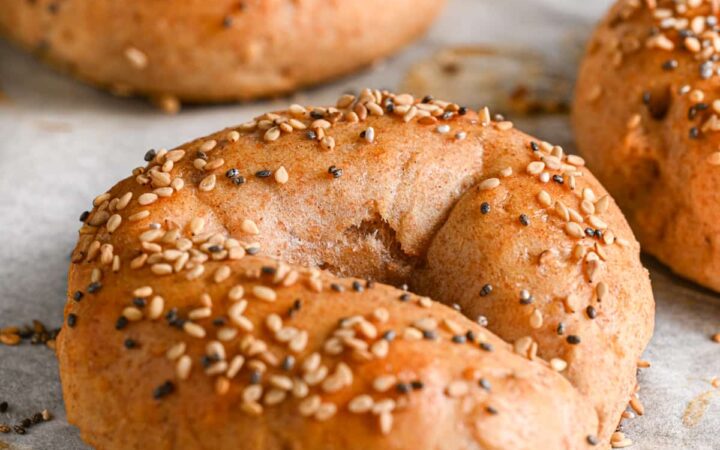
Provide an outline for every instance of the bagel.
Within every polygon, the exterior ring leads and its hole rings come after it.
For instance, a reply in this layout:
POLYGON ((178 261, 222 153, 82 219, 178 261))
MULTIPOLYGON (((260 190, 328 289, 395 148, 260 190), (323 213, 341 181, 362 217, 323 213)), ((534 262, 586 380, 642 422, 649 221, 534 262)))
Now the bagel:
POLYGON ((450 102, 365 89, 358 96, 344 95, 333 108, 293 106, 175 148, 146 153, 147 165, 96 198, 84 221, 70 267, 66 321, 56 344, 69 421, 79 426, 84 440, 99 448, 360 448, 514 449, 606 447, 636 386, 636 362, 652 333, 654 304, 648 274, 639 261, 639 247, 615 203, 577 157, 515 130, 509 121, 492 121, 486 108, 477 113, 450 102))
POLYGON ((422 34, 441 9, 444 0, 364 0, 360 2, 352 0, 258 0, 236 1, 177 0, 167 2, 92 0, 46 0, 30 1, 0 0, 0 33, 54 66, 84 81, 120 95, 135 94, 152 97, 169 109, 177 108, 177 102, 215 102, 245 100, 283 94, 354 71, 390 54, 422 34))
POLYGON ((656 257, 678 274, 716 291, 720 291, 720 139, 718 120, 720 108, 716 93, 720 84, 714 70, 718 46, 717 3, 709 1, 679 2, 666 1, 650 2, 620 1, 611 9, 592 37, 579 73, 574 104, 573 122, 579 149, 592 169, 618 202, 646 252, 656 257))

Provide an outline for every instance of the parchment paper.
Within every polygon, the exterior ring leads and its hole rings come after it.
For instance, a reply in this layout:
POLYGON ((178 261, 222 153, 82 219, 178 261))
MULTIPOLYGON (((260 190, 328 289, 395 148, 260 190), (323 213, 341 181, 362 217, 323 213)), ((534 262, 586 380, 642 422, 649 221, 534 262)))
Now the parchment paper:
MULTIPOLYGON (((142 155, 150 148, 169 147, 229 125, 239 123, 258 113, 295 101, 318 104, 333 101, 342 92, 367 86, 398 88, 405 85, 418 64, 432 60, 432 54, 452 46, 473 45, 522 49, 542 58, 543 70, 571 79, 583 41, 609 4, 609 0, 451 0, 441 19, 425 38, 391 59, 357 75, 272 103, 185 108, 179 116, 165 116, 141 100, 117 99, 59 75, 0 41, 0 95, 0 327, 40 320, 55 328, 61 321, 69 253, 77 237, 78 215, 90 206, 91 199, 142 163, 142 155)), ((720 449, 720 391, 708 383, 713 376, 720 376, 720 346, 708 338, 720 329, 720 296, 678 279, 651 259, 645 259, 652 273, 657 304, 657 324, 654 338, 645 356, 653 365, 640 373, 641 398, 646 410, 645 416, 626 422, 625 433, 636 442, 635 449, 720 449)), ((16 347, 0 346, 0 400, 11 403, 7 414, 0 413, 0 421, 12 424, 24 416, 48 407, 55 419, 31 428, 26 435, 0 434, 0 448, 85 449, 77 430, 66 423, 54 355, 47 347, 25 344, 16 347)), ((521 126, 542 138, 572 148, 566 115, 556 115, 518 120, 521 126)), ((493 97, 482 89, 460 84, 466 92, 449 92, 459 104, 493 97)))

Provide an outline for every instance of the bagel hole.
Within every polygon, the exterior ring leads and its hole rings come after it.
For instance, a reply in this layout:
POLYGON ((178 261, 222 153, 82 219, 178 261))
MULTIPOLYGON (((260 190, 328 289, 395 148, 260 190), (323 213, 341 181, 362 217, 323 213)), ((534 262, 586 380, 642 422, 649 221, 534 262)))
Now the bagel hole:
MULTIPOLYGON (((359 225, 350 227, 345 230, 345 237, 353 244, 352 248, 357 249, 357 253, 361 255, 366 252, 375 256, 368 261, 369 265, 350 275, 360 277, 371 278, 377 281, 397 286, 404 284, 409 284, 412 273, 421 261, 420 257, 408 254, 402 249, 402 245, 397 236, 396 230, 377 213, 371 217, 362 221, 359 225), (380 264, 371 264, 373 259, 380 264)), ((330 268, 333 273, 338 271, 330 268)))

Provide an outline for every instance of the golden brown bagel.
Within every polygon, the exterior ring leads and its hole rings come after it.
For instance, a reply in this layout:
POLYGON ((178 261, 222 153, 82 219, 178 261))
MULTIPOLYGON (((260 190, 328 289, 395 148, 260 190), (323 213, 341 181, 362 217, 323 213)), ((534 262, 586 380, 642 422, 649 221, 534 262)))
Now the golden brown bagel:
POLYGON ((336 108, 305 108, 297 105, 178 147, 147 154, 150 164, 94 200, 95 209, 86 217, 70 270, 68 319, 57 344, 69 419, 80 427, 86 440, 100 448, 137 448, 151 442, 156 448, 234 448, 242 441, 264 448, 584 448, 600 442, 605 448, 635 387, 636 361, 652 333, 654 306, 647 273, 640 263, 638 245, 616 206, 578 158, 514 130, 509 122, 491 122, 486 109, 477 114, 450 103, 365 89, 358 97, 342 96, 336 108), (286 325, 308 331, 307 342, 297 349, 293 377, 311 352, 319 351, 331 371, 341 360, 353 376, 339 392, 328 394, 320 386, 309 389, 337 412, 323 425, 297 415, 303 401, 267 391, 289 350, 271 333, 286 325), (396 375, 404 382, 421 381, 424 387, 406 396, 403 385, 392 395, 398 410, 360 419, 348 410, 350 400, 365 393, 382 400, 369 384, 384 372, 396 375), (224 327, 244 331, 221 331, 227 362, 242 353, 247 361, 237 377, 218 377, 227 367, 204 375, 199 365, 206 345, 224 327), (456 307, 472 317, 488 316, 490 332, 431 300, 377 284, 373 288, 328 273, 400 284, 456 307), (242 405, 252 368, 263 358, 268 372, 260 381, 271 405, 242 405), (177 342, 184 342, 194 371, 187 381, 173 374, 178 363, 162 356, 177 342), (478 383, 491 367, 501 389, 483 392, 478 383), (151 394, 168 379, 175 390, 158 402, 151 394), (388 346, 377 338, 390 328, 398 335, 388 346), (177 308, 169 327, 164 319, 147 320, 177 308), (563 373, 580 391, 575 394, 552 369, 563 373), (455 383, 459 376, 471 381, 471 391, 455 383), (492 335, 493 329, 513 343, 511 348, 492 335), (350 318, 352 331, 333 332, 350 318), (216 326, 213 321, 228 314, 236 317, 216 326), (300 299, 301 311, 289 313, 295 299, 300 299), (257 284, 275 291, 252 292, 257 284), (131 349, 122 348, 129 337, 131 349))
POLYGON ((590 43, 580 71, 574 105, 573 120, 579 148, 589 165, 617 200, 642 244, 643 250, 655 256, 677 273, 720 292, 720 136, 717 72, 711 73, 715 64, 707 61, 717 56, 718 34, 709 23, 717 23, 717 10, 712 15, 713 1, 697 1, 697 7, 689 6, 691 2, 658 1, 654 8, 649 8, 656 2, 635 2, 621 1, 614 6, 600 25, 590 43))
POLYGON ((97 0, 40 0, 34 1, 0 0, 0 33, 54 65, 84 81, 123 95, 138 94, 154 97, 170 108, 175 100, 194 102, 209 102, 242 100, 281 94, 354 71, 392 53, 424 32, 442 7, 444 0, 364 0, 360 2, 353 0, 221 0, 127 1, 97 0))

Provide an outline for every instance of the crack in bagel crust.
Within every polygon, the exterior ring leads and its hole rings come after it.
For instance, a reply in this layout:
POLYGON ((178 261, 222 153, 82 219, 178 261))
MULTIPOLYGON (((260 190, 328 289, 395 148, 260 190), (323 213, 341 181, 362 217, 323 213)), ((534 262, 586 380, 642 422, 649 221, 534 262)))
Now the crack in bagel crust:
POLYGON ((440 100, 366 89, 356 96, 344 95, 333 108, 293 106, 173 149, 147 152, 146 165, 93 201, 93 210, 85 214, 70 270, 67 314, 74 314, 74 328, 64 327, 57 344, 68 415, 87 441, 100 448, 235 448, 241 442, 250 448, 583 448, 607 444, 635 387, 636 362, 653 329, 653 303, 648 277, 639 260, 639 248, 618 208, 576 156, 514 130, 511 123, 440 100), (382 282, 405 286, 395 290, 382 282))

